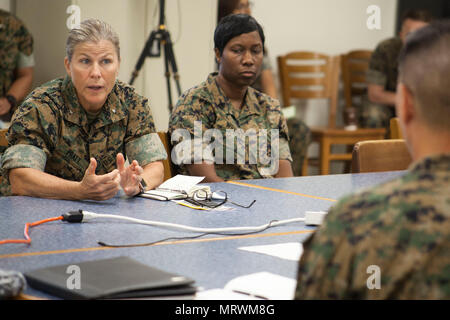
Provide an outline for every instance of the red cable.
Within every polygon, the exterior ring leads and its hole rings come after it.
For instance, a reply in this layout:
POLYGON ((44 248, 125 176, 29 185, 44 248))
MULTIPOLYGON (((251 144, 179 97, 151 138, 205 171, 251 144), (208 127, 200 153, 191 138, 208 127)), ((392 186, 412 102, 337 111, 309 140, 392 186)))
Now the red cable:
POLYGON ((54 221, 62 220, 64 218, 61 216, 57 217, 56 217, 45 219, 31 223, 26 223, 24 230, 24 234, 25 240, 21 239, 8 239, 2 240, 0 241, 0 245, 10 243, 24 243, 29 244, 31 243, 31 239, 29 236, 29 228, 32 227, 37 226, 41 224, 49 222, 54 221))

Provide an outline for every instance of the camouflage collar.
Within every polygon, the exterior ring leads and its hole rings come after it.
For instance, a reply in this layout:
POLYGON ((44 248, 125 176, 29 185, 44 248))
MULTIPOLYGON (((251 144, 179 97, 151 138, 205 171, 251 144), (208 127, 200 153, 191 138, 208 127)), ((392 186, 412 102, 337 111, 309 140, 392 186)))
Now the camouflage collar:
POLYGON ((410 171, 439 171, 450 172, 450 153, 445 153, 443 154, 439 154, 426 157, 412 163, 409 168, 410 171))
POLYGON ((216 107, 222 109, 225 113, 230 114, 237 114, 241 113, 247 115, 260 114, 259 102, 256 96, 256 90, 248 86, 243 107, 240 112, 237 112, 234 108, 230 100, 223 91, 217 83, 216 79, 218 74, 217 72, 212 72, 208 77, 205 83, 206 90, 200 94, 202 98, 216 107))
MULTIPOLYGON (((74 87, 70 77, 66 76, 63 81, 61 89, 64 101, 63 112, 63 116, 66 120, 78 125, 81 127, 88 127, 88 121, 86 113, 80 104, 74 87)), ((127 116, 127 108, 119 99, 117 91, 117 80, 116 83, 109 95, 100 113, 97 118, 93 123, 95 128, 99 128, 121 120, 127 116)))

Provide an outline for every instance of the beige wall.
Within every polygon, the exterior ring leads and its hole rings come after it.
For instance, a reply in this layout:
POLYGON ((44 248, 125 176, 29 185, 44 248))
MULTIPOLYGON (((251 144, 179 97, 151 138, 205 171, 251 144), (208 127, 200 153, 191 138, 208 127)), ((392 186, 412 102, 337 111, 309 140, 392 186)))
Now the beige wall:
POLYGON ((33 36, 34 42, 35 71, 34 74, 33 87, 38 86, 48 81, 65 74, 63 61, 65 54, 65 41, 67 37, 66 18, 66 9, 70 2, 69 0, 16 0, 15 4, 16 8, 16 14, 25 24, 33 36))
POLYGON ((2 9, 8 11, 10 10, 10 0, 0 0, 0 9, 2 9))

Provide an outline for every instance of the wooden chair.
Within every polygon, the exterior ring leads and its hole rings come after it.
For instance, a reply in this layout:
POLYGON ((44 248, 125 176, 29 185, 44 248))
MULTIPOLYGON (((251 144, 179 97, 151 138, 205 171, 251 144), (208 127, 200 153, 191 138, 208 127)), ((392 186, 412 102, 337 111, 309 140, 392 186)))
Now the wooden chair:
POLYGON ((396 117, 390 119, 390 138, 393 139, 403 139, 403 135, 401 129, 400 130, 399 119, 396 117))
MULTIPOLYGON (((292 98, 306 99, 317 98, 325 98, 329 100, 329 109, 327 127, 310 127, 311 131, 312 141, 318 143, 320 147, 319 154, 319 174, 329 174, 330 161, 339 160, 351 161, 352 157, 351 148, 347 153, 337 154, 331 153, 331 149, 332 145, 353 145, 359 141, 370 140, 383 139, 385 134, 385 129, 359 129, 351 131, 336 127, 336 118, 338 99, 338 92, 340 61, 340 56, 333 57, 319 53, 311 52, 292 52, 278 58, 278 62, 280 82, 282 89, 282 96, 284 105, 290 105, 292 98)), ((303 167, 302 175, 307 175, 308 158, 306 156, 303 167)))
POLYGON ((372 52, 371 50, 354 50, 341 55, 341 68, 343 84, 343 88, 346 107, 356 107, 361 104, 362 97, 367 94, 366 73, 369 67, 369 63, 372 52))
POLYGON ((6 147, 8 146, 8 142, 6 138, 6 134, 8 130, 9 129, 0 129, 0 147, 6 147))
POLYGON ((412 159, 407 147, 405 140, 401 139, 388 139, 384 140, 364 141, 355 144, 352 157, 352 173, 371 172, 389 171, 402 170, 406 170, 411 163, 412 159))
POLYGON ((163 160, 164 170, 164 181, 174 176, 176 171, 172 163, 171 158, 171 145, 169 137, 169 134, 166 132, 158 132, 158 134, 165 148, 167 155, 167 159, 163 160))

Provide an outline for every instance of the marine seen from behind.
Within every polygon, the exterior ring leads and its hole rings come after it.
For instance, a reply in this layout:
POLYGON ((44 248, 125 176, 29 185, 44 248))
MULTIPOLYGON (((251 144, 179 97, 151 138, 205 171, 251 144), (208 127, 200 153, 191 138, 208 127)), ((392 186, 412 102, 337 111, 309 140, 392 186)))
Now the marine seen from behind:
POLYGON ((433 23, 409 35, 399 57, 399 80, 397 86, 396 109, 402 130, 414 162, 406 174, 399 178, 341 200, 331 209, 319 229, 304 244, 304 252, 299 265, 296 299, 450 299, 450 124, 450 20, 433 23))

